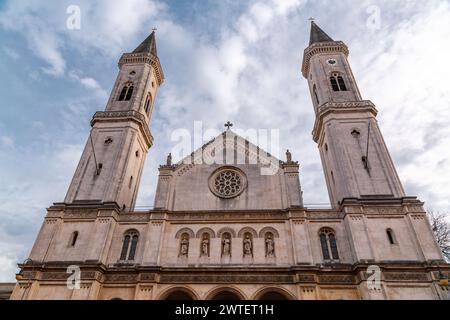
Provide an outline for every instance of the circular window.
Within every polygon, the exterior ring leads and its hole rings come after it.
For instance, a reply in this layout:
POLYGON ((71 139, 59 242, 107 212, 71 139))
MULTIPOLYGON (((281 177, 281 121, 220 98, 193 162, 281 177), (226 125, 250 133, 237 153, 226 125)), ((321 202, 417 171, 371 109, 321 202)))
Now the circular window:
POLYGON ((327 60, 327 63, 330 65, 336 65, 337 63, 338 62, 334 59, 331 59, 327 60))
POLYGON ((232 167, 228 167, 224 168, 220 168, 214 172, 210 178, 209 185, 211 191, 217 196, 223 198, 233 198, 238 196, 246 188, 247 184, 247 180, 244 173, 239 169, 232 167))

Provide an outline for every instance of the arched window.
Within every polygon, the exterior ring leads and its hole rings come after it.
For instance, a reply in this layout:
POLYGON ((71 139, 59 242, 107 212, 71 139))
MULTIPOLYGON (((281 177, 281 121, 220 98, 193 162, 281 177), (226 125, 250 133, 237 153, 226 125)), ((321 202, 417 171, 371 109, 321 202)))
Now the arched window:
POLYGON ((144 107, 145 112, 148 116, 150 109, 150 107, 152 103, 152 98, 150 93, 148 93, 147 96, 144 107))
POLYGON ((337 73, 333 73, 330 78, 330 81, 333 91, 347 91, 347 86, 346 88, 345 82, 342 76, 337 73))
POLYGON ((342 76, 339 76, 337 77, 338 81, 339 87, 341 91, 347 91, 347 89, 344 81, 342 76))
POLYGON ((340 91, 339 88, 337 81, 335 76, 331 76, 330 79, 333 90, 334 91, 340 91))
POLYGON ((316 101, 317 105, 319 105, 319 99, 318 97, 316 85, 313 86, 313 91, 316 101))
POLYGON ((322 228, 319 233, 319 235, 322 251, 323 259, 326 260, 339 260, 339 257, 335 233, 332 229, 328 228, 322 228))
POLYGON ((139 234, 136 230, 128 230, 124 235, 121 253, 120 258, 120 260, 126 261, 130 261, 134 260, 135 255, 138 242, 139 234))
POLYGON ((118 101, 126 101, 130 100, 133 93, 134 87, 132 83, 127 83, 122 89, 121 93, 120 93, 118 101))
POLYGON ((389 229, 386 230, 386 233, 390 244, 393 245, 397 243, 396 240, 393 230, 389 228, 389 229))
POLYGON ((74 247, 77 241, 78 235, 79 234, 78 231, 74 231, 71 236, 70 245, 70 246, 74 247))

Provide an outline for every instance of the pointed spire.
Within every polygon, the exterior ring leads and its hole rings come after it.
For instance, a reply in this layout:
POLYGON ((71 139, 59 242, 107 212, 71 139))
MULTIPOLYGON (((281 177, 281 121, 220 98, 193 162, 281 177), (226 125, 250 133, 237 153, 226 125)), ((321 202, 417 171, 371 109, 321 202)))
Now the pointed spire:
POLYGON ((157 57, 156 41, 155 32, 156 29, 154 28, 151 34, 131 53, 150 53, 157 57))
POLYGON ((324 42, 330 42, 334 41, 331 37, 326 34, 314 21, 311 21, 311 26, 310 41, 309 45, 311 45, 315 43, 324 42))

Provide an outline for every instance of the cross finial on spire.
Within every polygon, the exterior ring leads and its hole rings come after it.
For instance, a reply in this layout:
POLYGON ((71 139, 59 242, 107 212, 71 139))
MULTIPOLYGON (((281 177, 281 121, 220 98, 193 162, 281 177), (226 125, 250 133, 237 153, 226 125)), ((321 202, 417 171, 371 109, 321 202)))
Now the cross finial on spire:
POLYGON ((230 129, 233 125, 229 120, 227 123, 226 122, 224 126, 227 127, 227 130, 231 130, 230 129))
POLYGON ((157 31, 157 27, 153 27, 152 30, 153 32, 157 31))
POLYGON ((313 17, 311 17, 307 19, 310 21, 313 22, 315 21, 315 18, 313 17))

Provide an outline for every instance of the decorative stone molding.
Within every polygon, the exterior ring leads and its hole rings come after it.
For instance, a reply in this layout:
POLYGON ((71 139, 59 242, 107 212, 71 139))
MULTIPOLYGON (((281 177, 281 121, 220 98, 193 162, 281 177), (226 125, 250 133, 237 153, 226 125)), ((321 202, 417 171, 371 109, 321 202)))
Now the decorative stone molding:
POLYGON ((195 237, 195 233, 191 230, 193 229, 187 228, 183 228, 179 230, 178 230, 176 234, 175 233, 175 238, 178 239, 185 233, 187 233, 188 234, 190 238, 194 238, 195 237))
POLYGON ((140 281, 148 282, 152 282, 156 281, 156 274, 154 273, 144 273, 140 274, 140 281))
POLYGON ((45 221, 46 224, 54 224, 59 220, 57 219, 50 218, 52 219, 46 218, 45 221))
POLYGON ((217 237, 220 238, 222 237, 223 233, 227 232, 230 233, 233 238, 237 237, 236 236, 236 233, 232 228, 228 227, 223 227, 225 228, 221 228, 217 233, 217 237))
POLYGON ((325 54, 337 52, 342 52, 346 56, 348 56, 349 52, 348 48, 343 41, 334 41, 332 42, 318 42, 311 45, 304 50, 303 60, 302 67, 302 73, 305 78, 308 78, 310 63, 311 58, 315 55, 325 53, 325 54))
POLYGON ((318 278, 319 282, 322 284, 330 283, 333 284, 343 283, 344 284, 354 284, 355 282, 355 277, 352 275, 319 275, 318 278))
POLYGON ((309 283, 316 282, 316 279, 314 275, 312 274, 298 274, 297 276, 299 284, 300 283, 309 283))
POLYGON ((369 112, 376 116, 378 112, 374 104, 371 101, 366 100, 362 101, 340 102, 342 103, 334 102, 327 102, 321 105, 317 110, 317 114, 314 126, 312 133, 313 135, 313 139, 316 143, 319 141, 320 133, 322 132, 323 122, 324 117, 330 113, 346 113, 365 112, 369 112))
POLYGON ((139 288, 141 292, 151 292, 153 288, 153 286, 149 285, 140 285, 139 288))
POLYGON ((265 227, 260 230, 259 235, 260 238, 264 238, 267 232, 268 234, 268 232, 272 233, 275 238, 279 238, 279 234, 277 230, 275 228, 271 227, 265 227))
POLYGON ((119 68, 124 64, 146 63, 150 65, 154 68, 157 81, 158 81, 158 86, 162 84, 164 80, 164 74, 158 57, 150 53, 126 53, 122 55, 119 61, 119 68))
POLYGON ((258 236, 258 234, 253 228, 249 227, 243 227, 238 233, 238 238, 240 238, 244 237, 244 234, 248 232, 252 234, 253 238, 257 238, 258 236))
POLYGON ((67 278, 71 275, 65 272, 44 272, 42 276, 42 280, 67 280, 67 278))
POLYGON ((414 272, 416 273, 410 272, 384 272, 384 279, 387 281, 428 281, 430 280, 427 273, 422 273, 414 272))
POLYGON ((119 217, 119 221, 122 222, 148 222, 150 218, 151 217, 147 214, 149 213, 141 212, 135 212, 132 214, 128 214, 120 215, 119 217))
POLYGON ((289 275, 198 275, 186 274, 184 275, 161 275, 160 278, 161 283, 227 283, 275 283, 277 284, 282 283, 293 284, 294 280, 293 276, 289 275))
POLYGON ((211 239, 216 237, 214 230, 208 227, 204 227, 204 228, 199 229, 196 234, 196 238, 201 238, 204 233, 208 233, 211 239))
POLYGON ((303 286, 302 289, 302 293, 309 294, 311 294, 315 292, 315 287, 311 286, 305 287, 307 286, 303 286))
POLYGON ((105 279, 106 282, 136 282, 137 278, 137 274, 106 274, 105 279))
POLYGON ((153 137, 150 132, 144 115, 139 112, 132 110, 127 111, 97 111, 94 115, 91 121, 91 127, 97 122, 102 121, 132 121, 138 124, 141 132, 147 144, 147 147, 151 147, 153 144, 153 137))

